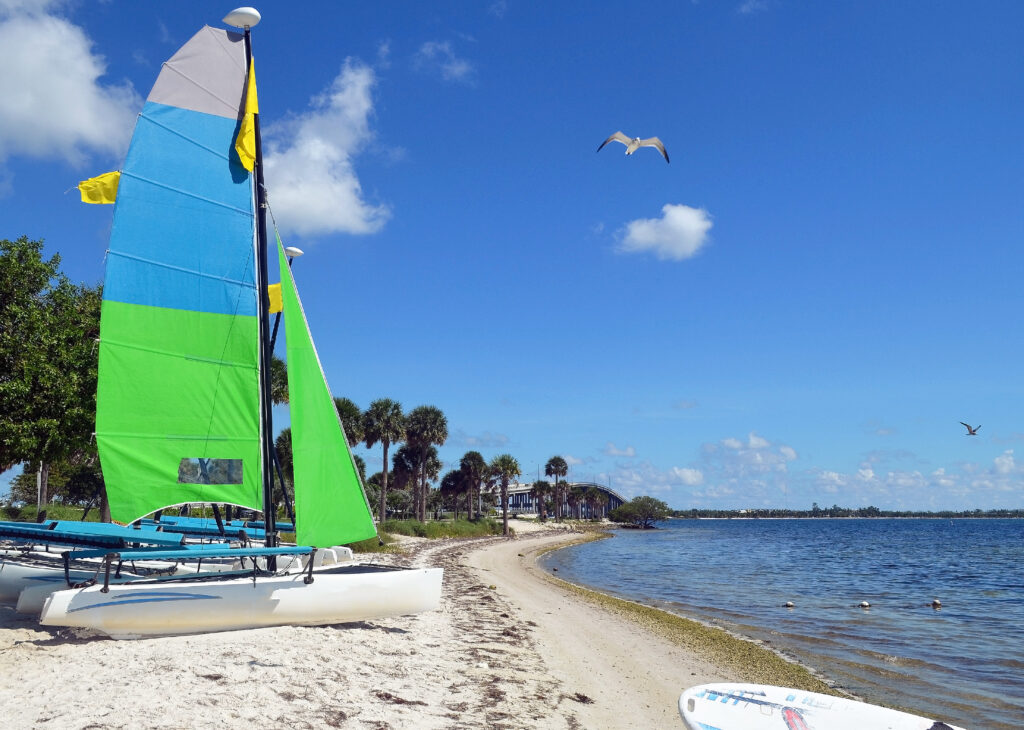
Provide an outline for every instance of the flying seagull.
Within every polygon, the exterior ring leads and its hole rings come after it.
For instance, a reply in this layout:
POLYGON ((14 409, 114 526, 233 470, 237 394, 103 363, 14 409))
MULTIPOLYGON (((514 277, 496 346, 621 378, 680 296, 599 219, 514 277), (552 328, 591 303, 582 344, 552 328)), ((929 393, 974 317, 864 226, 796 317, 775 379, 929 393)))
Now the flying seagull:
POLYGON ((967 435, 972 436, 977 435, 978 428, 980 430, 980 425, 976 427, 972 427, 968 424, 963 422, 959 422, 967 428, 967 435))
POLYGON ((630 138, 619 130, 602 143, 597 150, 598 151, 611 141, 618 141, 626 146, 626 155, 632 155, 638 148, 647 146, 656 148, 663 156, 668 164, 669 156, 662 142, 658 137, 654 137, 643 139, 636 137, 630 138))

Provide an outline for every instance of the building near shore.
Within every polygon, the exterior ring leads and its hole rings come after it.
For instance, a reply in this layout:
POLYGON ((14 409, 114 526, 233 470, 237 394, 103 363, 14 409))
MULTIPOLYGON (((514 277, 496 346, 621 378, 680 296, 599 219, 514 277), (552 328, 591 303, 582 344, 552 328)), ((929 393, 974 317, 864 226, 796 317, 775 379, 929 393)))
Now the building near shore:
MULTIPOLYGON (((569 518, 588 519, 604 519, 610 511, 624 504, 627 500, 608 486, 590 482, 560 482, 566 494, 563 502, 562 515, 569 518)), ((537 514, 541 512, 539 500, 532 495, 533 485, 524 483, 509 484, 509 514, 537 514)), ((549 508, 549 515, 554 511, 549 508)), ((553 499, 549 495, 548 502, 553 499)))

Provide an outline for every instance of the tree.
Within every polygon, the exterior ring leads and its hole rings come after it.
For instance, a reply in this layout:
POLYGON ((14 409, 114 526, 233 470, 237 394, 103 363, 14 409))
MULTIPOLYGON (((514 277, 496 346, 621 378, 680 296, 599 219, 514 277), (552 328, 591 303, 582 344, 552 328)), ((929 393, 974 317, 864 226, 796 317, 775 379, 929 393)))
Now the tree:
POLYGON ((270 377, 271 385, 271 399, 274 405, 289 404, 289 395, 286 362, 272 354, 271 359, 270 377))
POLYGON ((573 486, 568 490, 567 501, 570 508, 570 514, 574 514, 577 519, 582 519, 582 509, 585 499, 586 487, 578 486, 573 486))
POLYGON ((334 397, 334 402, 347 439, 348 445, 351 447, 361 443, 364 439, 363 413, 359 407, 351 400, 345 397, 334 397))
POLYGON ((0 239, 0 469, 7 469, 19 462, 39 463, 43 479, 43 502, 47 500, 48 464, 65 460, 71 463, 84 463, 92 451, 92 435, 95 430, 96 357, 95 344, 98 337, 101 288, 73 284, 59 271, 60 255, 44 260, 42 256, 43 241, 30 241, 24 236, 15 241, 0 239))
POLYGON ((460 470, 449 470, 442 478, 439 485, 439 491, 445 503, 450 499, 453 506, 454 518, 458 520, 458 498, 465 490, 466 479, 460 470))
POLYGON ((546 520, 547 516, 546 504, 548 499, 552 493, 553 489, 551 483, 544 480, 536 480, 531 487, 530 495, 533 500, 538 502, 541 521, 546 520))
POLYGON ((414 509, 420 521, 426 521, 426 506, 427 484, 426 464, 431 447, 443 445, 448 436, 447 420, 442 411, 436 407, 427 405, 414 408, 408 415, 406 426, 408 444, 414 447, 419 458, 419 482, 414 492, 414 509))
POLYGON ((640 496, 611 511, 609 516, 611 520, 625 524, 631 524, 642 529, 648 529, 653 527, 654 522, 666 519, 670 516, 672 512, 666 503, 649 496, 640 496))
POLYGON ((607 505, 609 500, 607 493, 596 487, 590 487, 587 491, 587 500, 591 510, 591 518, 595 518, 601 516, 603 517, 604 509, 607 505))
POLYGON ((275 441, 275 449, 279 466, 281 469, 285 483, 281 489, 287 489, 291 484, 291 494, 294 495, 294 479, 292 441, 290 428, 285 428, 280 432, 275 441))
POLYGON ((548 460, 545 466, 545 475, 555 477, 555 482, 553 491, 555 510, 555 516, 556 520, 561 519, 564 499, 559 483, 559 478, 568 475, 568 466, 566 461, 560 456, 554 456, 548 460))
POLYGON ((509 536, 508 515, 508 488, 510 481, 522 472, 516 459, 509 454, 501 454, 491 461, 489 468, 500 484, 500 492, 503 520, 503 535, 509 536))
POLYGON ((361 482, 365 485, 366 479, 366 464, 364 459, 358 454, 352 454, 352 457, 361 482))
POLYGON ((388 483, 388 452, 391 445, 405 439, 405 418, 400 404, 386 397, 372 402, 363 416, 363 437, 368 448, 372 448, 379 441, 383 449, 383 468, 379 500, 379 520, 381 524, 386 520, 388 483))
MULTIPOLYGON (((470 507, 470 514, 469 518, 472 519, 472 509, 474 493, 478 494, 487 469, 487 463, 478 451, 467 451, 460 460, 460 470, 464 473, 465 477, 470 484, 468 499, 470 507)), ((477 514, 478 519, 480 516, 478 507, 477 514)))

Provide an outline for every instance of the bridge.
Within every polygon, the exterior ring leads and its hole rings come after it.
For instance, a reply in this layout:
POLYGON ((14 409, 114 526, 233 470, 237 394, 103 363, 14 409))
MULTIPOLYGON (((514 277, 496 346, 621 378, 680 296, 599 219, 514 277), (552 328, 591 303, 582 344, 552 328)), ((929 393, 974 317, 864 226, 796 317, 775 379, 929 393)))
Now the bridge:
MULTIPOLYGON (((598 519, 606 517, 609 512, 629 501, 606 485, 592 482, 560 482, 566 496, 562 511, 563 516, 585 519, 598 519), (579 495, 578 500, 573 494, 579 495)), ((531 496, 532 484, 518 483, 509 485, 509 514, 540 514, 539 500, 531 496)))

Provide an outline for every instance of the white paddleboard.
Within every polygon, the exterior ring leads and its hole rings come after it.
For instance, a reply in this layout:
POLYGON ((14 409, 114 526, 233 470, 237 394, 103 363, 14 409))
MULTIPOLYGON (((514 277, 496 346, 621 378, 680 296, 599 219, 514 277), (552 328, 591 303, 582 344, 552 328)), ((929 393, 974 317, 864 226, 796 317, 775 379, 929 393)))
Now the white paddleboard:
POLYGON ((720 683, 695 686, 683 692, 679 699, 679 711, 688 730, 964 730, 950 724, 878 706, 843 698, 801 690, 765 685, 734 683, 720 683))

